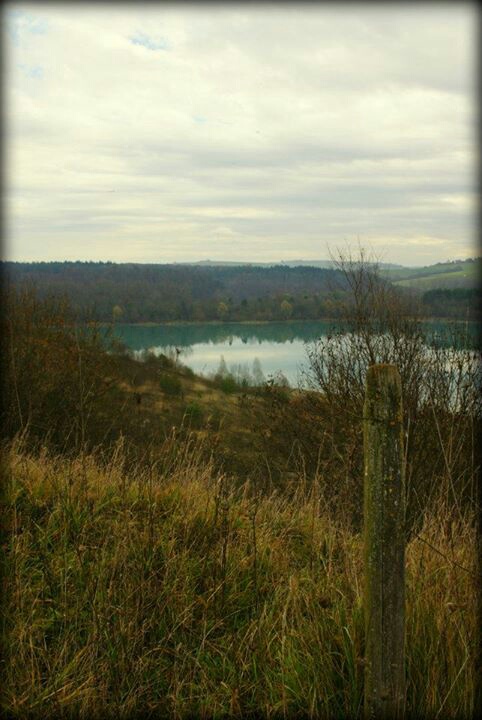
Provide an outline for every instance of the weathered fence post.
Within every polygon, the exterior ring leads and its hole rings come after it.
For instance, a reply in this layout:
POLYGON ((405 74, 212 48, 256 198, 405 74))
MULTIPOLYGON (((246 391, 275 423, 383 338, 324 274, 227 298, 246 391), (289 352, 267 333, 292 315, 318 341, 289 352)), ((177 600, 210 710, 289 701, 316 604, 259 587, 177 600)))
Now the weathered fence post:
POLYGON ((395 365, 382 364, 370 366, 367 372, 364 414, 364 526, 365 592, 364 601, 365 623, 365 718, 399 718, 403 717, 405 692, 404 671, 404 592, 405 506, 403 451, 402 395, 400 375, 395 365))

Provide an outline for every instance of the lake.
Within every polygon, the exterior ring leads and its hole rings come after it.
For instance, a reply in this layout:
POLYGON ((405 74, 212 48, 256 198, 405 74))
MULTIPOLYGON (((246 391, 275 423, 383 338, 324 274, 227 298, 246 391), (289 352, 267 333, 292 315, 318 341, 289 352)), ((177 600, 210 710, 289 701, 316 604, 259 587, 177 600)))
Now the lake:
MULTIPOLYGON (((155 353, 175 357, 178 349, 180 361, 198 374, 209 376, 217 371, 223 358, 228 370, 240 379, 247 371, 253 376, 253 362, 255 375, 260 369, 266 378, 281 371, 293 387, 297 386, 301 378, 302 367, 307 364, 306 345, 333 331, 334 323, 329 321, 302 321, 297 322, 243 323, 213 323, 146 325, 115 324, 115 335, 137 355, 148 349, 155 353)), ((429 334, 442 335, 448 325, 439 322, 426 323, 429 334)), ((476 328, 474 323, 469 325, 469 333, 475 339, 476 328)))

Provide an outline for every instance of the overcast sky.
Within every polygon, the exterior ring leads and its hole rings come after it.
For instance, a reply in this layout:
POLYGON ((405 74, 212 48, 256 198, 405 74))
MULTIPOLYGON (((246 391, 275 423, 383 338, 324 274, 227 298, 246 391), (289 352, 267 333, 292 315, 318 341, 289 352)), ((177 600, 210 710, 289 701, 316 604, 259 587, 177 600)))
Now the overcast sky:
POLYGON ((417 265, 476 255, 476 123, 476 11, 474 3, 406 4, 216 5, 12 3, 4 5, 4 110, 6 258, 17 260, 111 260, 121 262, 177 262, 203 259, 261 261, 328 258, 329 249, 361 243, 388 262, 417 265))

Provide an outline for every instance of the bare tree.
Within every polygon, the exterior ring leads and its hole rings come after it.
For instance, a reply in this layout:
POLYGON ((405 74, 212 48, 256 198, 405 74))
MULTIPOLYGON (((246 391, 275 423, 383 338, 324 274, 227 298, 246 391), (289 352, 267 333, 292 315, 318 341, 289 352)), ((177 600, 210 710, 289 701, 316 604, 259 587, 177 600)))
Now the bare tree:
POLYGON ((474 481, 477 470, 473 461, 474 425, 480 422, 481 410, 480 382, 481 378, 480 353, 466 348, 455 326, 446 328, 445 338, 434 338, 427 327, 416 298, 395 286, 381 274, 378 263, 362 250, 356 257, 348 253, 339 253, 335 263, 345 292, 340 321, 330 334, 307 346, 308 365, 304 378, 307 385, 325 400, 325 420, 331 418, 331 446, 343 464, 350 458, 349 474, 353 483, 359 482, 361 477, 361 429, 366 371, 370 365, 381 363, 395 364, 399 369, 403 390, 403 417, 406 441, 407 487, 418 516, 444 480, 446 490, 457 503, 474 481))

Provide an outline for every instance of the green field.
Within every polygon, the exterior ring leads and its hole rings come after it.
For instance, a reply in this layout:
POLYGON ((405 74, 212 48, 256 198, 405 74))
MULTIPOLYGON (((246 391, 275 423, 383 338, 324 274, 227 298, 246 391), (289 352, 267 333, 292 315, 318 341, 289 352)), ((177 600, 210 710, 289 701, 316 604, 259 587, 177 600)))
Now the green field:
POLYGON ((475 266, 465 268, 460 271, 439 273, 434 275, 420 276, 399 280, 394 283, 398 286, 407 287, 414 287, 423 290, 438 288, 475 287, 478 283, 478 274, 475 266))
POLYGON ((480 273, 480 259, 473 261, 468 260, 454 263, 442 263, 430 266, 414 268, 397 268, 380 271, 384 276, 398 286, 415 288, 423 291, 436 288, 469 288, 477 286, 480 273))

